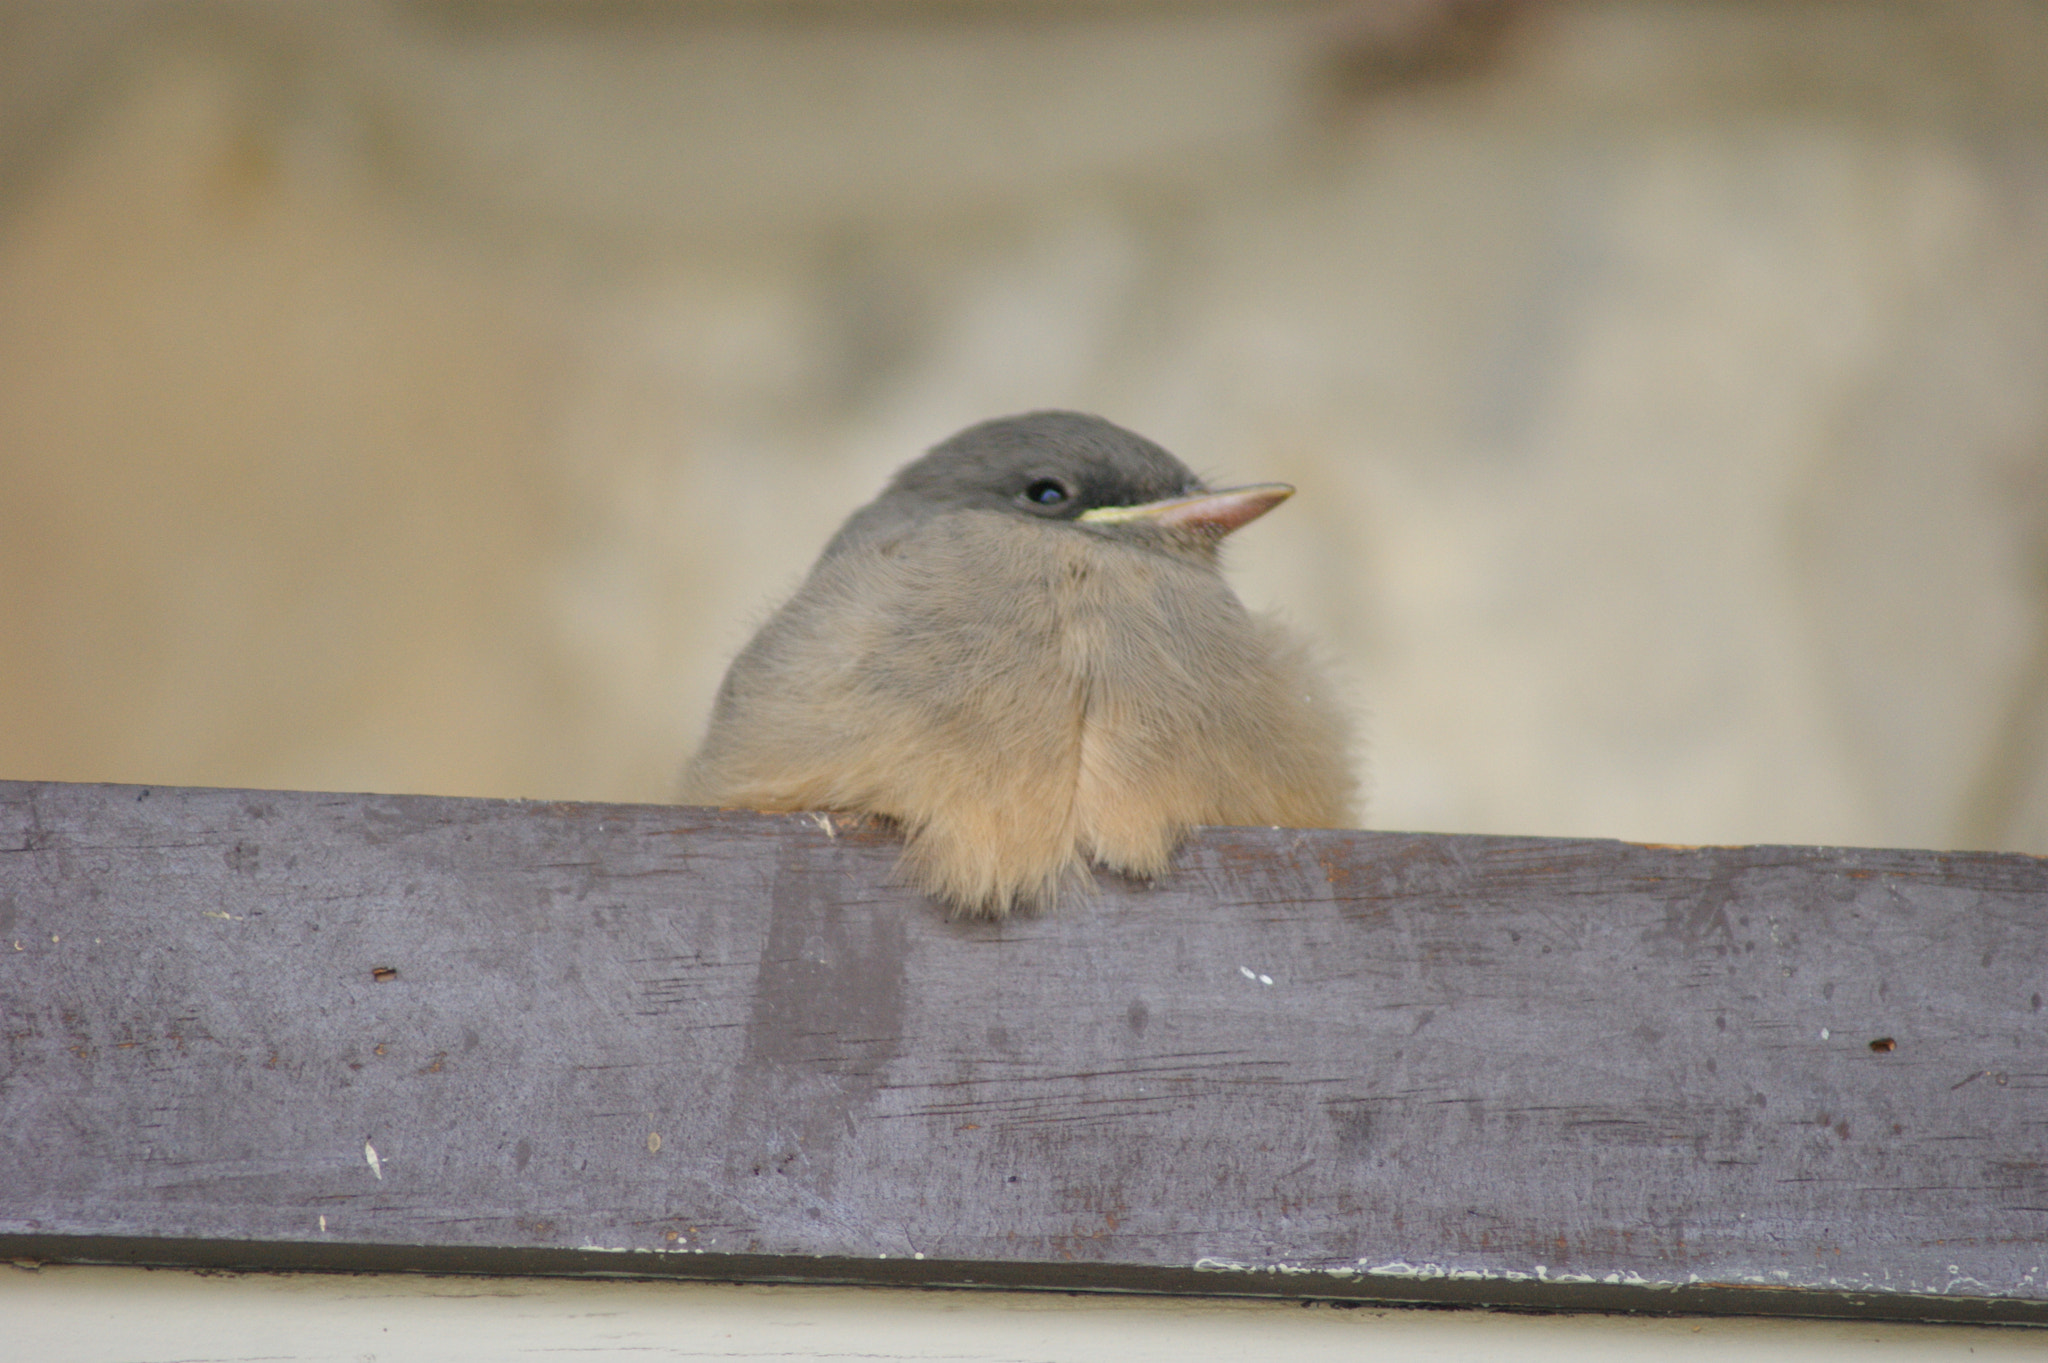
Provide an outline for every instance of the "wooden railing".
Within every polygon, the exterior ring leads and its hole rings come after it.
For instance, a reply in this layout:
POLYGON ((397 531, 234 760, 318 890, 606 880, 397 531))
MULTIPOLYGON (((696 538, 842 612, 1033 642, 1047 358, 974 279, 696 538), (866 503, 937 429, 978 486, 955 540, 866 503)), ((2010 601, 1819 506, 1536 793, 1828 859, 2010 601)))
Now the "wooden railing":
POLYGON ((1538 1307, 2048 1322, 2048 863, 2027 856, 1775 847, 1685 848, 1523 838, 1205 829, 1156 884, 1105 876, 1046 916, 956 923, 894 882, 887 831, 810 816, 409 797, 0 783, 0 1252, 13 1259, 235 1267, 629 1275, 1247 1294, 1538 1307))

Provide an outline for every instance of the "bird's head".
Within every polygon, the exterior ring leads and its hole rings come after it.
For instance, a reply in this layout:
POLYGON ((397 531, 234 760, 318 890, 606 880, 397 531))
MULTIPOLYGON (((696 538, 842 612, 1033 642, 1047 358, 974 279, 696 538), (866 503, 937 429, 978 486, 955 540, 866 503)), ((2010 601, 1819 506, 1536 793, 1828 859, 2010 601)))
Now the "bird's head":
POLYGON ((1290 486, 1270 483, 1213 491, 1163 447, 1100 418, 1072 412, 1044 411, 983 422, 954 436, 899 471, 881 496, 845 527, 833 548, 883 529, 951 510, 986 510, 1209 559, 1224 536, 1263 514, 1293 493, 1290 486))

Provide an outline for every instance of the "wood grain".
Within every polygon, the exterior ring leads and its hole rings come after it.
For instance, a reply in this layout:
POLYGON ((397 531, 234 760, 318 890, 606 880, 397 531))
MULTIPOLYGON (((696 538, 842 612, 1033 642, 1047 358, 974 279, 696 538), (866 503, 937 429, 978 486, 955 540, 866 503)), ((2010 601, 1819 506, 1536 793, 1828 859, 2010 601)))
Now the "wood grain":
POLYGON ((814 819, 685 809, 0 782, 0 1249, 17 1258, 200 1265, 622 1274, 1249 1293, 1553 1307, 2048 1321, 2048 862, 2009 855, 1796 848, 1655 848, 1608 842, 1252 829, 1207 829, 1153 885, 1106 877, 1052 914, 997 924, 951 922, 891 880, 896 845, 883 833, 814 819))

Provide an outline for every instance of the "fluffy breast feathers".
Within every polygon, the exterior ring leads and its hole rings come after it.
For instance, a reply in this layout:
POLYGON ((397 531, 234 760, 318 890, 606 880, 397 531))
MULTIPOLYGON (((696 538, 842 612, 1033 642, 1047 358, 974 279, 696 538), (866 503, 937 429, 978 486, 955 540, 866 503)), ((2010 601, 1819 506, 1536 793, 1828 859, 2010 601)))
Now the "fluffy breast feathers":
POLYGON ((834 810, 887 816, 906 834, 905 870, 912 883, 962 913, 992 916, 1049 903, 1093 861, 1138 878, 1160 874, 1185 831, 1198 824, 1348 826, 1354 814, 1347 725, 1301 646, 1274 622, 1248 614, 1215 568, 1069 529, 1057 531, 988 512, 956 511, 918 529, 827 557, 732 665, 703 745, 685 776, 685 800, 768 810, 834 810))

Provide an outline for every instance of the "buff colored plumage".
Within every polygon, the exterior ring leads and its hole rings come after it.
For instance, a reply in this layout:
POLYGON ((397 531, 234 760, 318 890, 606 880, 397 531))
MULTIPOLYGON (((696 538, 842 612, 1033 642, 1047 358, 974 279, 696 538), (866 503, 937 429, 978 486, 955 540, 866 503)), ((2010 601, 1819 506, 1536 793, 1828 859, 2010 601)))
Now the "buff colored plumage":
POLYGON ((1203 824, 1347 826, 1355 797, 1346 724, 1302 646, 1275 623, 1247 613, 1220 574, 1217 543, 1292 491, 1275 485, 1211 493, 1164 449, 1096 417, 1051 411, 980 424, 907 466, 833 538, 797 594, 774 615, 732 664, 683 787, 685 801, 768 810, 825 810, 886 816, 903 829, 907 878, 958 913, 991 916, 1047 905, 1093 861, 1135 877, 1159 876, 1188 828, 1203 824))

